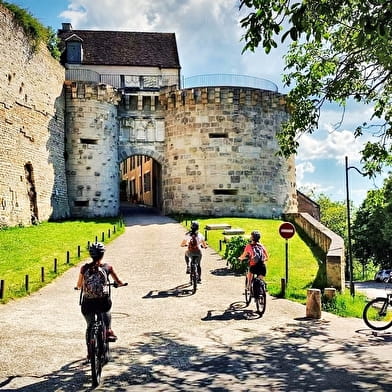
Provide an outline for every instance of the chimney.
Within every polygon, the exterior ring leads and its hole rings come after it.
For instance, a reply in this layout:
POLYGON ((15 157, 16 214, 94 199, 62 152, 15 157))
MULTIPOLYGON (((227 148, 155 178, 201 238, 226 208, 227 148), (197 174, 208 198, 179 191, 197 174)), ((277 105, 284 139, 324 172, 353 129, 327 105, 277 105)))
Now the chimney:
POLYGON ((72 27, 71 23, 62 23, 62 30, 65 31, 71 31, 72 29, 72 27))

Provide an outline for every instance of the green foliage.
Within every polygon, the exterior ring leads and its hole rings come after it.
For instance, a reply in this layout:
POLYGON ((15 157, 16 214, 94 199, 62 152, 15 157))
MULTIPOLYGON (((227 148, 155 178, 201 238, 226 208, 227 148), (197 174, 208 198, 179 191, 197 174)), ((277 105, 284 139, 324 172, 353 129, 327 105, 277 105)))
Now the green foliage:
POLYGON ((6 290, 3 302, 7 301, 11 298, 20 297, 26 295, 24 284, 25 275, 29 275, 31 284, 30 291, 36 291, 45 284, 55 279, 58 274, 64 272, 71 267, 80 262, 81 259, 88 257, 87 242, 94 242, 97 236, 98 241, 102 241, 103 232, 105 244, 124 232, 124 227, 118 219, 101 219, 94 220, 65 221, 60 223, 47 222, 34 226, 24 228, 18 227, 0 230, 0 279, 4 280, 6 290), (45 270, 45 282, 40 282, 42 266, 45 270), (54 272, 54 258, 57 258, 57 274, 54 272), (66 251, 70 252, 69 264, 67 262, 66 251), (78 244, 81 251, 80 258, 77 257, 78 244), (108 239, 109 229, 112 235, 108 239), (116 227, 116 233, 113 232, 116 227))
POLYGON ((339 201, 332 201, 328 196, 324 194, 320 194, 315 200, 320 206, 321 223, 340 236, 344 239, 346 238, 347 228, 347 207, 345 202, 339 201))
POLYGON ((0 4, 10 10, 14 15, 15 20, 23 29, 26 35, 31 39, 32 45, 33 50, 37 50, 39 46, 42 42, 46 45, 51 54, 55 59, 59 60, 60 56, 60 52, 58 46, 58 40, 55 33, 52 28, 43 26, 31 13, 24 9, 14 4, 1 0, 0 0, 0 4))
POLYGON ((242 274, 246 271, 248 264, 248 260, 238 260, 238 258, 243 252, 244 248, 250 241, 245 239, 241 236, 234 236, 226 245, 225 253, 225 257, 231 268, 233 272, 242 274))
POLYGON ((321 107, 328 102, 334 102, 341 105, 343 116, 346 103, 351 100, 366 104, 374 110, 369 120, 372 124, 359 124, 354 134, 358 136, 374 130, 374 141, 367 143, 362 152, 365 169, 370 177, 380 172, 384 166, 392 163, 391 129, 392 121, 392 59, 390 55, 392 48, 392 8, 389 0, 374 0, 370 1, 354 0, 304 0, 292 3, 285 0, 240 0, 239 9, 249 12, 240 22, 245 31, 243 38, 245 42, 244 51, 249 50, 253 51, 261 44, 267 54, 278 45, 278 37, 283 41, 291 39, 290 48, 285 58, 287 70, 283 80, 287 86, 294 86, 287 96, 287 103, 291 114, 278 136, 282 155, 289 156, 297 151, 299 135, 317 131, 321 107))
POLYGON ((353 252, 363 265, 372 264, 379 267, 390 268, 392 265, 392 226, 391 222, 392 216, 392 176, 390 175, 385 181, 382 189, 369 191, 366 198, 358 210, 353 223, 353 252))

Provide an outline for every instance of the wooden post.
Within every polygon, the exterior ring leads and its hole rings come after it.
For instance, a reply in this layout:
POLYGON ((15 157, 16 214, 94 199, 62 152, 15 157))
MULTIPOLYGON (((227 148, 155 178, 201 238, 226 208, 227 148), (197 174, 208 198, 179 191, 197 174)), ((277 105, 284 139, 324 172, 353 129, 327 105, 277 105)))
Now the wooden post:
POLYGON ((112 237, 111 236, 111 231, 112 230, 108 229, 108 238, 112 237))
POLYGON ((54 261, 54 273, 57 273, 57 258, 55 258, 54 261))
POLYGON ((324 295, 327 300, 331 300, 335 297, 336 293, 336 289, 334 288, 325 288, 324 291, 324 295))
POLYGON ((41 267, 41 282, 44 282, 45 280, 45 278, 44 267, 41 267))
POLYGON ((102 232, 102 242, 104 242, 105 238, 105 234, 106 233, 102 232))
POLYGON ((70 253, 71 252, 67 251, 66 258, 66 263, 69 264, 70 258, 70 253))
POLYGON ((78 258, 80 258, 81 254, 81 250, 80 245, 78 245, 77 252, 78 258))
POLYGON ((222 241, 220 238, 219 243, 219 251, 222 251, 222 241))
POLYGON ((3 299, 4 297, 5 282, 4 280, 0 280, 0 299, 3 299))
POLYGON ((29 290, 29 276, 27 275, 25 275, 25 289, 27 293, 29 290))
POLYGON ((308 289, 307 292, 306 313, 306 317, 310 318, 319 319, 321 318, 321 290, 319 289, 308 289))
POLYGON ((207 231, 205 228, 205 241, 207 241, 207 231))

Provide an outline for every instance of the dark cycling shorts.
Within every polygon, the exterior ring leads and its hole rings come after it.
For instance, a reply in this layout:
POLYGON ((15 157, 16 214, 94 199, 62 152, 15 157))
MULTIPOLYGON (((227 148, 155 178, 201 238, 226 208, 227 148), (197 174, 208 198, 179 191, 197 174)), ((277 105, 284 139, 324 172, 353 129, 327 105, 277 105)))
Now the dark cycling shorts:
POLYGON ((111 309, 112 303, 111 299, 108 297, 103 297, 105 298, 100 298, 88 299, 84 298, 81 305, 81 310, 82 314, 88 314, 98 312, 102 313, 107 312, 111 309))
POLYGON ((254 265, 249 267, 250 272, 254 274, 266 276, 266 267, 265 263, 260 262, 254 265))

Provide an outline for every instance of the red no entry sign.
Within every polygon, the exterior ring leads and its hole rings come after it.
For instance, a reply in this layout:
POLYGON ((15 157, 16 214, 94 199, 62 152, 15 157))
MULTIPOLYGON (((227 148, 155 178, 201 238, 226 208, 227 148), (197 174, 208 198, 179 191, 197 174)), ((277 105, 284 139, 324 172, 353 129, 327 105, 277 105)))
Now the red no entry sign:
POLYGON ((295 229, 294 225, 289 222, 285 222, 281 224, 279 228, 279 234, 285 239, 289 239, 293 237, 295 233, 295 229))

